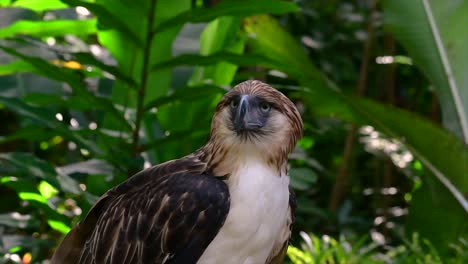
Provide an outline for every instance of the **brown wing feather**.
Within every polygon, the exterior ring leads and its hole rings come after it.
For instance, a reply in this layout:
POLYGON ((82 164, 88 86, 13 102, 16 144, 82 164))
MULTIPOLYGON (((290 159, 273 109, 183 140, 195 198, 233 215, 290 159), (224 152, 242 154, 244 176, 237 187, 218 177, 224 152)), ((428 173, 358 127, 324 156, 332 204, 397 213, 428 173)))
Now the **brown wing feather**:
POLYGON ((107 195, 105 194, 99 199, 90 211, 83 221, 76 226, 67 234, 62 242, 59 246, 55 251, 51 261, 53 263, 61 263, 66 264, 71 263, 75 263, 80 256, 84 245, 89 236, 93 231, 99 216, 98 214, 101 210, 107 199, 107 195))
POLYGON ((229 209, 229 193, 226 184, 217 178, 203 173, 205 166, 196 159, 189 157, 160 165, 139 173, 122 184, 107 192, 91 210, 83 222, 76 226, 66 237, 53 256, 52 263, 195 263, 218 232, 224 222, 229 209))

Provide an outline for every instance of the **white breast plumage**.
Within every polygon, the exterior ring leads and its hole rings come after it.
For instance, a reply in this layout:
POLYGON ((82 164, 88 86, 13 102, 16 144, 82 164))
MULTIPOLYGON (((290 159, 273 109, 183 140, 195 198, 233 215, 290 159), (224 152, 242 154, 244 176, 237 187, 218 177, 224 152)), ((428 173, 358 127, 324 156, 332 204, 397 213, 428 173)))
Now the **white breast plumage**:
POLYGON ((197 263, 206 264, 214 264, 218 263, 229 264, 256 264, 265 263, 281 230, 286 224, 289 202, 289 177, 285 175, 280 176, 275 169, 269 167, 264 163, 252 160, 243 162, 243 166, 234 171, 227 182, 229 188, 231 201, 229 214, 223 226, 215 238, 205 251, 197 263))

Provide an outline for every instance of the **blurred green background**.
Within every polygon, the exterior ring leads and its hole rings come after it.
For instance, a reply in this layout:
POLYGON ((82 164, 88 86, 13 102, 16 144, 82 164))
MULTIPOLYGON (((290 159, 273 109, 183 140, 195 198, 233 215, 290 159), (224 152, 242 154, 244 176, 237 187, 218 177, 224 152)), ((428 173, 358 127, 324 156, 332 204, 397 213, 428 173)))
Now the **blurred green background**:
POLYGON ((468 1, 418 0, 358 0, 354 1, 306 0, 287 1, 259 0, 85 0, 0 0, 0 263, 46 263, 59 241, 85 214, 101 194, 141 169, 191 153, 206 142, 215 105, 221 96, 237 83, 252 78, 265 81, 289 96, 301 112, 305 125, 304 137, 290 157, 291 184, 296 193, 298 205, 297 217, 287 262, 296 263, 468 263, 468 33, 468 1))

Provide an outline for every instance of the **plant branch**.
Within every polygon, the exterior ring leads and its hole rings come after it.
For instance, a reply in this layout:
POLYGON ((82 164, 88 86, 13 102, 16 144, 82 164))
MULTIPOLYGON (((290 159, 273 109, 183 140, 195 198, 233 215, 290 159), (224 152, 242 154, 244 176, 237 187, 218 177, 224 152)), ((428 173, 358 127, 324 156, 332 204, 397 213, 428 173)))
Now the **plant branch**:
POLYGON ((340 165, 332 191, 328 207, 332 212, 337 210, 346 191, 348 184, 348 180, 349 176, 348 169, 351 158, 352 151, 354 148, 354 140, 357 128, 355 124, 352 124, 350 129, 347 134, 345 142, 345 146, 343 152, 343 159, 340 165))
POLYGON ((153 38, 153 34, 151 32, 154 22, 155 16, 156 0, 152 0, 150 3, 146 33, 146 39, 144 44, 143 57, 143 65, 141 73, 140 81, 140 85, 138 88, 137 100, 136 115, 135 128, 133 132, 133 154, 137 155, 139 147, 139 133, 141 125, 143 115, 145 110, 144 107, 144 100, 146 92, 146 88, 149 75, 149 66, 151 55, 151 47, 153 38))
MULTIPOLYGON (((385 82, 386 100, 388 104, 392 105, 396 105, 396 97, 395 76, 395 64, 391 63, 386 66, 385 77, 385 82)), ((387 157, 383 162, 383 181, 382 188, 391 188, 395 180, 394 177, 393 164, 391 159, 387 157)), ((383 195, 382 200, 382 206, 384 219, 385 223, 389 222, 391 202, 392 202, 392 196, 388 193, 383 195)), ((391 35, 385 35, 384 40, 384 47, 385 53, 395 57, 395 41, 391 35)), ((384 224, 383 233, 387 236, 389 232, 389 228, 384 224)))

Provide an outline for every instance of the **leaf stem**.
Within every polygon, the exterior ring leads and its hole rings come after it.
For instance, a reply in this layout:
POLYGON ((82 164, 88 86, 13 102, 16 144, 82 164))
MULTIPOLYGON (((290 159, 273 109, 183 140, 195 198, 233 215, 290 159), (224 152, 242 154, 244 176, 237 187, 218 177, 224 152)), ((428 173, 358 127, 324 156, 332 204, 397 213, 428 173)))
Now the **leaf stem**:
POLYGON ((464 142, 468 145, 468 118, 465 114, 466 112, 460 96, 456 81, 444 46, 441 37, 440 32, 437 26, 430 4, 427 0, 422 0, 425 12, 427 16, 434 40, 435 40, 438 52, 446 75, 450 90, 452 94, 456 111, 460 122, 464 142))
POLYGON ((154 23, 156 4, 157 0, 152 0, 150 3, 150 7, 148 12, 148 22, 146 32, 146 39, 144 44, 143 57, 143 62, 140 81, 140 85, 138 89, 137 100, 136 115, 135 128, 133 132, 133 154, 137 155, 139 147, 139 133, 141 125, 143 115, 145 110, 144 107, 144 100, 146 92, 146 88, 149 75, 149 66, 151 54, 151 47, 153 38, 153 34, 151 32, 154 23))

